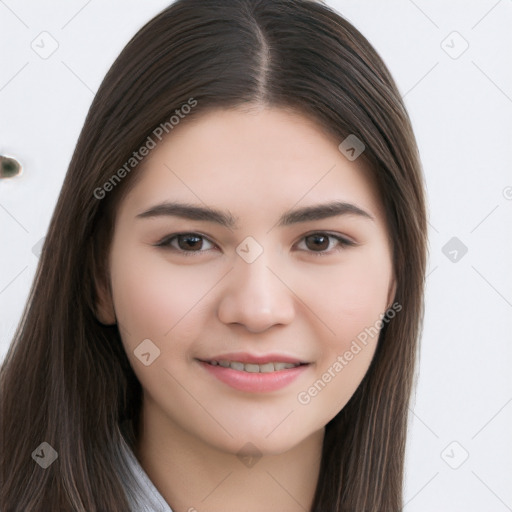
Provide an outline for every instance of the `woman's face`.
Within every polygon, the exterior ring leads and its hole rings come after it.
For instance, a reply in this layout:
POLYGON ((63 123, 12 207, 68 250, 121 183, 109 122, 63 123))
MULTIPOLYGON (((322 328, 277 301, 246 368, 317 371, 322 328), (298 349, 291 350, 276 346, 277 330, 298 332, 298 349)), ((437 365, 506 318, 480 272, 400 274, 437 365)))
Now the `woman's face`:
POLYGON ((366 373, 377 344, 375 329, 394 296, 393 270, 382 205, 361 159, 350 161, 338 148, 339 142, 307 118, 277 108, 257 111, 219 110, 178 126, 147 156, 140 180, 119 205, 110 256, 113 313, 102 313, 105 323, 117 321, 128 358, 144 390, 144 407, 172 430, 182 432, 223 451, 235 453, 250 442, 262 453, 282 453, 319 431, 345 406, 366 373), (367 215, 348 207, 326 211, 325 205, 336 203, 352 204, 367 215), (166 203, 151 214, 145 213, 166 203))

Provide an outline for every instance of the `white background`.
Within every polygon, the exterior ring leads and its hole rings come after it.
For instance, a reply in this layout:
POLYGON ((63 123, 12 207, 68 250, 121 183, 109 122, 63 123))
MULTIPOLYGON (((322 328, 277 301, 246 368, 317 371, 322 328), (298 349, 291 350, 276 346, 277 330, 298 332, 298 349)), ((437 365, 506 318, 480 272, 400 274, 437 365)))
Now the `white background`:
MULTIPOLYGON (((512 335, 512 241, 512 34, 512 0, 456 1, 397 0, 385 2, 374 0, 334 0, 327 2, 354 24, 373 44, 393 73, 411 117, 420 149, 428 191, 430 231, 425 327, 421 347, 420 372, 410 417, 405 495, 405 512, 487 512, 512 510, 512 335), (469 249, 454 262, 442 250, 454 236, 469 249)), ((24 173, 17 178, 0 180, 0 361, 5 354, 22 311, 39 260, 32 249, 44 237, 75 144, 93 96, 110 65, 134 33, 168 4, 164 1, 89 0, 43 1, 0 0, 0 153, 17 157, 24 166, 24 173), (42 36, 48 49, 52 37, 58 44, 57 50, 44 60, 30 46, 41 45, 42 36)))

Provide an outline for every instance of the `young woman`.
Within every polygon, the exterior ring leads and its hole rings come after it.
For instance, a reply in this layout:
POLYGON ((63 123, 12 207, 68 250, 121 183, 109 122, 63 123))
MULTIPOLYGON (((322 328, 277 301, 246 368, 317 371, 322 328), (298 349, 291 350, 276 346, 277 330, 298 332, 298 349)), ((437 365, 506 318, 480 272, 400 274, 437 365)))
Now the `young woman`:
POLYGON ((397 87, 376 51, 356 29, 326 5, 309 0, 178 0, 144 26, 131 40, 108 72, 91 106, 73 156, 51 222, 27 305, 0 372, 0 511, 237 511, 394 512, 401 508, 408 409, 423 318, 423 290, 427 252, 424 184, 414 135, 397 87))

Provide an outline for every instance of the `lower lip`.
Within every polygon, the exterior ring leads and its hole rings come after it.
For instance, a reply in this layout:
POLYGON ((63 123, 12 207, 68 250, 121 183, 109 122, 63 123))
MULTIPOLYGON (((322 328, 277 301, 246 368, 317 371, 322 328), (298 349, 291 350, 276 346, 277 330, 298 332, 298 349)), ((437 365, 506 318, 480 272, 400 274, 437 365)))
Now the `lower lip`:
POLYGON ((222 382, 240 391, 257 393, 272 392, 283 388, 289 385, 303 373, 309 366, 309 364, 301 365, 293 368, 277 371, 265 373, 254 373, 235 370, 231 368, 225 368, 219 365, 212 365, 199 360, 201 365, 212 375, 222 382))

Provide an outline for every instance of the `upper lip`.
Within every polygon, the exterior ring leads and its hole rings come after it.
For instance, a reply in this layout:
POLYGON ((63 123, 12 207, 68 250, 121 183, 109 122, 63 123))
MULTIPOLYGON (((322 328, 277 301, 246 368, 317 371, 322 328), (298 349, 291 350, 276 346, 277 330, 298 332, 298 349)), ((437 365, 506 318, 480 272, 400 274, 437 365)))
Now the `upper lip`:
POLYGON ((244 363, 263 364, 273 362, 279 362, 295 364, 307 364, 307 362, 287 355, 275 353, 261 355, 257 355, 238 352, 240 353, 227 353, 201 360, 203 361, 222 361, 220 360, 234 361, 244 363))

